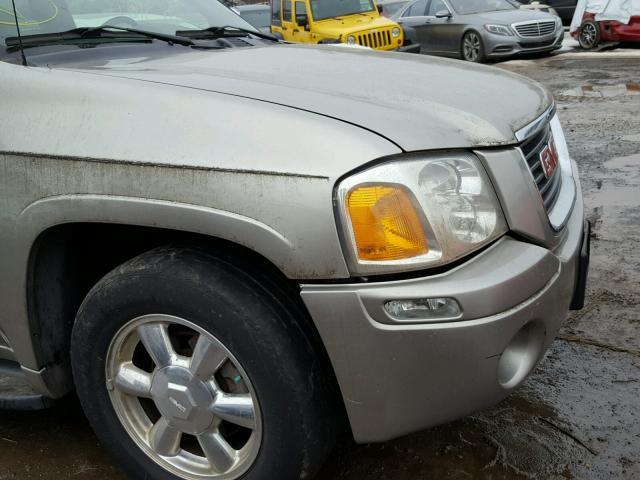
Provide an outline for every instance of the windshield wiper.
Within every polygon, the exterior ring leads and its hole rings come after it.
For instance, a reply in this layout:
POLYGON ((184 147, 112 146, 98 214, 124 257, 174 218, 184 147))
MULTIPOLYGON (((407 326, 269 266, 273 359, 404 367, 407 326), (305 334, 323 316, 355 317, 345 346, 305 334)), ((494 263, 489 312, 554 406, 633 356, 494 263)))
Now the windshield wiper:
MULTIPOLYGON (((67 31, 41 34, 25 35, 22 36, 22 44, 25 46, 36 46, 59 43, 65 43, 90 38, 121 40, 146 38, 160 40, 172 44, 178 44, 188 46, 193 46, 194 42, 188 38, 180 37, 180 36, 116 26, 104 25, 99 27, 85 27, 72 29, 67 31), (125 32, 134 35, 124 35, 120 32, 125 32)), ((16 47, 20 45, 20 41, 18 37, 6 37, 5 42, 8 47, 16 47)))
POLYGON ((223 26, 214 26, 199 30, 188 30, 176 31, 176 36, 198 39, 207 39, 228 36, 242 36, 253 35, 265 39, 279 42, 280 40, 275 36, 261 32, 229 25, 225 25, 223 26))

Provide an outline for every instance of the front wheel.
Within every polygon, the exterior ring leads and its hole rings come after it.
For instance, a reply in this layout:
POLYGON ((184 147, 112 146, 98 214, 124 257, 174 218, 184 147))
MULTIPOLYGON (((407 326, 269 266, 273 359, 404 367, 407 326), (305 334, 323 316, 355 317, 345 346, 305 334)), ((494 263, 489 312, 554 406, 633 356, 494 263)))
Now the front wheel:
POLYGON ((80 308, 72 334, 72 364, 78 395, 96 434, 131 477, 151 479, 218 480, 299 479, 311 474, 327 454, 336 431, 336 419, 331 410, 330 394, 309 340, 280 301, 244 272, 219 258, 196 250, 161 248, 135 258, 107 275, 91 290, 80 308))
POLYGON ((596 48, 600 42, 600 33, 598 23, 595 21, 590 19, 584 21, 580 27, 578 41, 581 47, 586 50, 590 50, 596 48))
POLYGON ((461 48, 461 53, 464 60, 477 63, 483 63, 486 59, 483 44, 479 34, 474 31, 469 31, 463 36, 461 48))

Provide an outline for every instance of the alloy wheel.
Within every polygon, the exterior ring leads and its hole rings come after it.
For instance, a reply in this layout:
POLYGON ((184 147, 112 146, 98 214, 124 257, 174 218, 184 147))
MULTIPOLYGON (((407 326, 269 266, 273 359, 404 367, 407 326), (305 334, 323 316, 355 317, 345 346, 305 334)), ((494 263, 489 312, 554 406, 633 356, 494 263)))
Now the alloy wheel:
POLYGON ((580 32, 580 36, 581 44, 585 49, 589 49, 595 47, 595 44, 597 36, 596 26, 592 23, 585 23, 582 27, 580 32))
POLYGON ((465 60, 474 62, 478 61, 481 46, 479 37, 476 33, 470 32, 465 37, 463 41, 463 53, 465 60))
POLYGON ((107 355, 106 370, 107 389, 114 409, 123 426, 134 441, 151 459, 178 477, 190 480, 199 479, 229 480, 238 478, 252 465, 260 448, 262 427, 258 401, 250 381, 242 367, 229 350, 213 335, 187 320, 167 315, 146 315, 132 320, 122 327, 113 338, 107 355))

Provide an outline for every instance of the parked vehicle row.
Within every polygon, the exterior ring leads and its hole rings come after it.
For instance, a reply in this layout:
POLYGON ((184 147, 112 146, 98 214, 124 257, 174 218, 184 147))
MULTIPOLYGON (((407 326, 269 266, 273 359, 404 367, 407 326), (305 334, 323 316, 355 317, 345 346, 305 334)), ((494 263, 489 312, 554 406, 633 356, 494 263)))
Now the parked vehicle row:
POLYGON ((380 50, 392 50, 455 57, 474 62, 528 53, 550 52, 560 47, 563 39, 563 29, 559 17, 544 11, 545 6, 538 4, 526 9, 514 0, 384 0, 376 5, 373 0, 274 0, 270 5, 257 5, 236 7, 237 12, 261 31, 269 31, 283 40, 302 43, 338 44, 357 45, 380 50))

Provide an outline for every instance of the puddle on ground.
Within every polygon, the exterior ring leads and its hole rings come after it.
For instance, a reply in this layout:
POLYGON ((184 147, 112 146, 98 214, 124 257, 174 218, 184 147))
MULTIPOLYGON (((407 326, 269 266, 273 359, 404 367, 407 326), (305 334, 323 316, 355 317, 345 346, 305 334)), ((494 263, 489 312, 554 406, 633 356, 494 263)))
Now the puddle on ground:
POLYGON ((585 85, 562 91, 560 94, 565 96, 584 97, 607 98, 621 96, 640 95, 640 84, 634 83, 628 83, 630 84, 608 85, 585 85))
POLYGON ((598 191, 590 192, 586 195, 594 198, 595 204, 606 207, 621 206, 640 206, 640 188, 636 187, 625 187, 607 186, 598 191))
MULTIPOLYGON (((604 162, 605 168, 612 169, 627 169, 630 167, 636 167, 640 166, 640 153, 629 155, 628 156, 616 157, 604 162)), ((640 134, 638 137, 638 141, 640 141, 640 134)))

